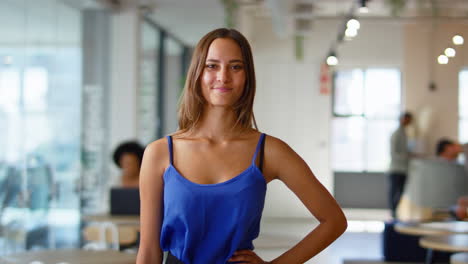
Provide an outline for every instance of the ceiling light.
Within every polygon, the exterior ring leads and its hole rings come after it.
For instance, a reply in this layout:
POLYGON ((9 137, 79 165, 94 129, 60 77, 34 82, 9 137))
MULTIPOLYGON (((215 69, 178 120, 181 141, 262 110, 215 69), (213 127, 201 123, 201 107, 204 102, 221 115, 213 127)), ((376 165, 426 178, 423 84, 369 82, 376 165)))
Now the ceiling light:
POLYGON ((352 38, 356 36, 357 36, 358 32, 357 33, 357 29, 351 28, 347 28, 345 32, 345 36, 348 38, 352 38))
POLYGON ((452 40, 454 41, 452 42, 456 45, 462 45, 464 42, 464 38, 460 35, 455 35, 452 40))
POLYGON ((360 27, 360 22, 356 19, 352 18, 354 19, 350 19, 347 23, 347 28, 350 29, 354 29, 358 30, 360 27))
POLYGON ((326 60, 326 63, 330 66, 334 66, 338 64, 338 58, 337 58, 335 53, 334 52, 330 52, 326 60))
POLYGON ((438 63, 441 64, 447 64, 449 60, 447 56, 443 55, 440 55, 438 58, 438 63))
POLYGON ((445 52, 444 52, 446 56, 450 58, 451 57, 455 57, 456 53, 455 49, 451 48, 449 48, 445 49, 445 52))

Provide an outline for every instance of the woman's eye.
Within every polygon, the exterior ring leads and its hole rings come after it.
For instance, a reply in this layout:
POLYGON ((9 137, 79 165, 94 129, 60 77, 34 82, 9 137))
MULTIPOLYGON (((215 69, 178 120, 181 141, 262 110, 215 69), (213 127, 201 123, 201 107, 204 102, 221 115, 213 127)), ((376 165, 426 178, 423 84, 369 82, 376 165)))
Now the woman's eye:
POLYGON ((208 68, 212 69, 216 67, 216 65, 214 64, 208 64, 207 63, 206 68, 208 68))
POLYGON ((243 68, 242 65, 234 65, 233 64, 232 69, 236 70, 239 70, 243 68))

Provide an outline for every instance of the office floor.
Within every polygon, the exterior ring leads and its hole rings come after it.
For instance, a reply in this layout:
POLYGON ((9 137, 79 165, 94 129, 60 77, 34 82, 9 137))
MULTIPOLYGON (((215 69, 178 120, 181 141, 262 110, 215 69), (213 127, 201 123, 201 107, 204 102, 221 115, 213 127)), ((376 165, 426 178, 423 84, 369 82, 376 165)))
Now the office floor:
MULTIPOLYGON (((346 264, 372 264, 377 263, 382 264, 386 262, 379 262, 382 258, 381 232, 383 229, 383 222, 389 218, 389 213, 385 210, 348 210, 344 210, 349 222, 348 231, 344 234, 328 248, 306 263, 309 264, 343 264, 346 259, 346 264)), ((254 242, 257 254, 266 260, 270 260, 282 254, 298 242, 317 225, 317 221, 312 221, 305 219, 278 219, 264 219, 262 222, 261 233, 258 239, 254 242)))

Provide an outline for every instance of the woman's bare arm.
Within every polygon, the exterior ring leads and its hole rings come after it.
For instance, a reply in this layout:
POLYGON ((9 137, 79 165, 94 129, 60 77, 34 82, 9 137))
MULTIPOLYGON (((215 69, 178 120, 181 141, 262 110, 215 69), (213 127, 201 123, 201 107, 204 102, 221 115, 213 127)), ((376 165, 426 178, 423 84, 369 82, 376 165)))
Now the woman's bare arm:
POLYGON ((341 209, 333 197, 317 179, 311 170, 298 154, 297 154, 286 144, 280 140, 269 136, 266 143, 265 154, 265 174, 269 175, 271 178, 278 179, 284 182, 288 188, 294 192, 312 214, 319 220, 320 224, 308 234, 297 244, 289 250, 269 263, 277 264, 303 263, 316 255, 328 246, 342 234, 347 229, 347 221, 341 209))
POLYGON ((143 159, 140 175, 140 212, 140 245, 137 258, 137 264, 147 264, 162 263, 163 259, 163 255, 160 246, 160 234, 163 216, 163 174, 168 162, 167 140, 163 138, 152 143, 146 148, 143 159))

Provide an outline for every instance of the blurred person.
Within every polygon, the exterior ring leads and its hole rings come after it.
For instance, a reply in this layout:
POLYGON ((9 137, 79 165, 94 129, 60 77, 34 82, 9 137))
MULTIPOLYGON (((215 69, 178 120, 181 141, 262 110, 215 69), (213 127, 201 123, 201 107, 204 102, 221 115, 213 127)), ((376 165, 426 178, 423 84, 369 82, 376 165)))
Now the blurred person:
MULTIPOLYGON (((466 156, 466 152, 467 144, 463 145, 449 139, 443 138, 438 141, 436 148, 436 154, 439 159, 446 161, 455 163, 458 162, 458 158, 459 154, 465 151, 466 156)), ((464 196, 459 198, 456 205, 451 208, 451 212, 458 220, 462 220, 468 218, 468 196, 464 196)), ((466 165, 466 159, 465 161, 465 167, 466 165)))
POLYGON ((443 138, 444 139, 440 139, 436 145, 436 156, 440 159, 451 162, 457 162, 457 161, 459 154, 463 152, 463 148, 461 144, 455 142, 449 139, 443 138))
POLYGON ((390 149, 391 151, 391 161, 388 172, 389 184, 389 205, 392 217, 396 219, 396 209, 403 193, 407 177, 408 167, 411 154, 409 148, 407 135, 405 129, 413 122, 413 115, 409 112, 405 112, 400 117, 398 129, 391 135, 390 149))
POLYGON ((113 160, 116 165, 121 169, 121 183, 122 187, 129 188, 139 188, 139 179, 140 169, 144 151, 144 147, 135 141, 128 141, 122 143, 118 145, 113 154, 113 160))
POLYGON ((167 263, 203 264, 226 263, 304 263, 327 247, 345 231, 347 225, 345 216, 335 200, 318 180, 305 162, 285 143, 279 139, 261 132, 257 129, 253 113, 255 90, 255 77, 253 59, 249 43, 241 33, 233 29, 216 29, 205 35, 196 46, 179 108, 179 130, 171 135, 151 143, 145 152, 140 179, 141 209, 141 241, 137 259, 137 264, 162 263, 162 251, 168 251, 167 263), (258 237, 267 184, 275 179, 283 181, 289 189, 297 195, 309 211, 319 220, 320 224, 295 246, 270 262, 265 261, 254 252, 253 240, 258 237))

